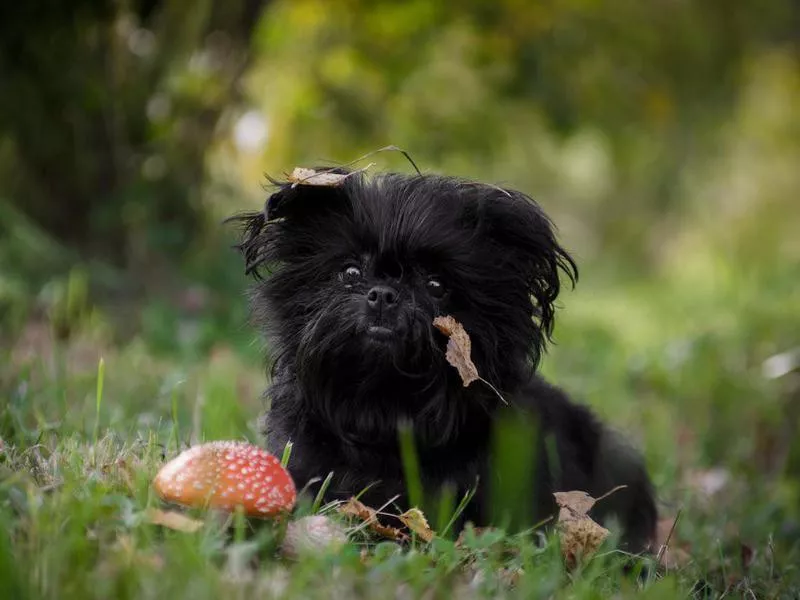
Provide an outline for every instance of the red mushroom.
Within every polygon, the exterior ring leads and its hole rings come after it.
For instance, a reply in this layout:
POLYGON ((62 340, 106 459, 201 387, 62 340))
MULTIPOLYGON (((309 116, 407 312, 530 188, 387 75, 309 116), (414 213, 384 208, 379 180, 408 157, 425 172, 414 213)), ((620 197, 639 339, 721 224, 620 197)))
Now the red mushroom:
POLYGON ((195 446, 185 451, 162 467, 153 482, 155 490, 163 500, 191 507, 207 507, 229 510, 241 505, 246 515, 268 517, 293 508, 296 498, 295 485, 289 474, 281 465, 278 459, 259 447, 241 442, 217 441, 195 446))

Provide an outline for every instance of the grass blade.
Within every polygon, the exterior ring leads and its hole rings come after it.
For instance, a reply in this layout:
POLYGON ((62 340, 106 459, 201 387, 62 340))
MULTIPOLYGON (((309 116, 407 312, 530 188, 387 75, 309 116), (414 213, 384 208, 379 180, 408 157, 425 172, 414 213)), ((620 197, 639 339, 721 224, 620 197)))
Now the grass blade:
POLYGON ((324 496, 331 482, 334 475, 334 471, 331 471, 322 483, 312 504, 311 511, 312 515, 318 513, 322 504, 324 496))
POLYGON ((93 436, 94 446, 96 447, 98 442, 99 434, 100 412, 102 403, 104 384, 105 364, 102 356, 99 360, 97 372, 96 397, 96 407, 95 422, 93 436))
POLYGON ((408 499, 411 507, 418 507, 422 508, 424 499, 420 468, 414 440, 413 429, 408 423, 403 423, 398 429, 401 457, 408 495, 408 499))
POLYGON ((293 444, 291 441, 287 441, 286 445, 285 445, 281 460, 281 465, 286 469, 289 462, 291 456, 293 444))
POLYGON ((476 493, 478 484, 477 480, 475 485, 466 491, 447 524, 437 534, 443 538, 456 522, 476 493))

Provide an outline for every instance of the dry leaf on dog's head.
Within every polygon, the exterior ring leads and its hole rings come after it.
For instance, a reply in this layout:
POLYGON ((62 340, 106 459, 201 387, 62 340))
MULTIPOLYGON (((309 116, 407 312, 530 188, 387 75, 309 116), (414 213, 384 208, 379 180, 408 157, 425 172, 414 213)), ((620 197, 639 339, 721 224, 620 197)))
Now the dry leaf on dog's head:
POLYGON ((451 316, 439 316, 434 319, 433 323, 435 327, 449 338, 446 351, 446 359, 448 363, 457 369, 465 388, 480 378, 477 368, 471 359, 471 340, 461 324, 451 316))
POLYGON ((318 172, 313 169, 296 167, 288 178, 288 181, 295 185, 305 185, 323 187, 334 187, 339 185, 347 178, 346 174, 321 171, 323 172, 318 172))

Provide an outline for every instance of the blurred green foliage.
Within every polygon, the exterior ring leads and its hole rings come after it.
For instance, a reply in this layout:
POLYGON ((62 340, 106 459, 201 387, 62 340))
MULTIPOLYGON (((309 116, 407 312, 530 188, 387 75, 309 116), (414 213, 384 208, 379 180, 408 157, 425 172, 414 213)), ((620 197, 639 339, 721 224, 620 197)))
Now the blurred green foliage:
POLYGON ((236 98, 236 83, 247 64, 250 36, 263 2, 253 0, 184 2, 180 0, 134 0, 127 2, 80 0, 73 2, 45 1, 3 6, 0 13, 0 169, 3 196, 50 235, 89 256, 119 263, 151 258, 151 245, 180 258, 203 222, 200 190, 204 182, 205 152, 215 132, 220 113, 236 98))
MULTIPOLYGON (((713 212, 726 212, 727 200, 688 190, 698 172, 703 180, 722 169, 742 132, 777 153, 791 153, 778 163, 791 166, 797 155, 797 37, 798 9, 794 2, 708 2, 607 3, 566 0, 546 3, 466 1, 456 6, 422 1, 401 3, 310 0, 276 3, 261 24, 257 61, 247 78, 251 95, 268 120, 271 136, 257 167, 274 172, 321 159, 342 162, 390 143, 406 148, 423 168, 514 185, 534 195, 550 209, 570 242, 587 256, 610 252, 628 265, 647 269, 663 255, 663 245, 676 235, 675 220, 709 202, 713 212), (770 111, 757 106, 769 97, 770 111)), ((789 192, 798 189, 796 177, 774 193, 781 208, 798 214, 789 192)), ((747 203, 760 206, 763 200, 748 193, 747 203)))
MULTIPOLYGON (((263 169, 275 173, 320 160, 343 162, 392 142, 407 149, 423 167, 515 185, 539 197, 555 213, 566 234, 587 256, 612 251, 632 267, 649 268, 681 227, 673 221, 698 218, 703 206, 715 217, 737 204, 736 214, 794 212, 797 180, 770 180, 770 191, 741 190, 748 182, 727 181, 734 160, 757 172, 775 163, 758 152, 790 155, 777 163, 790 166, 797 155, 797 32, 800 11, 793 0, 725 2, 596 2, 561 0, 546 3, 470 0, 458 4, 351 0, 231 1, 134 0, 121 3, 99 0, 4 5, 0 26, 0 197, 49 235, 84 257, 145 265, 166 253, 173 263, 188 258, 197 239, 207 235, 207 214, 227 213, 258 193, 263 169), (263 129, 253 148, 231 139, 229 133, 263 129)), ((795 221, 772 217, 772 226, 795 221)))

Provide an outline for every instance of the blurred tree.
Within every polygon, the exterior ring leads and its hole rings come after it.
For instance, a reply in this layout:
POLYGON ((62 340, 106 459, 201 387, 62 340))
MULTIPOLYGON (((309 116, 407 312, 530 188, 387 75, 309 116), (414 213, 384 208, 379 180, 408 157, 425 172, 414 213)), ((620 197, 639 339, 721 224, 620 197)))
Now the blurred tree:
POLYGON ((120 263, 135 257, 144 259, 155 245, 179 255, 195 234, 202 217, 199 189, 203 181, 205 154, 223 110, 238 97, 237 83, 248 62, 251 36, 266 0, 121 0, 44 1, 0 4, 0 194, 56 239, 83 253, 120 263))

